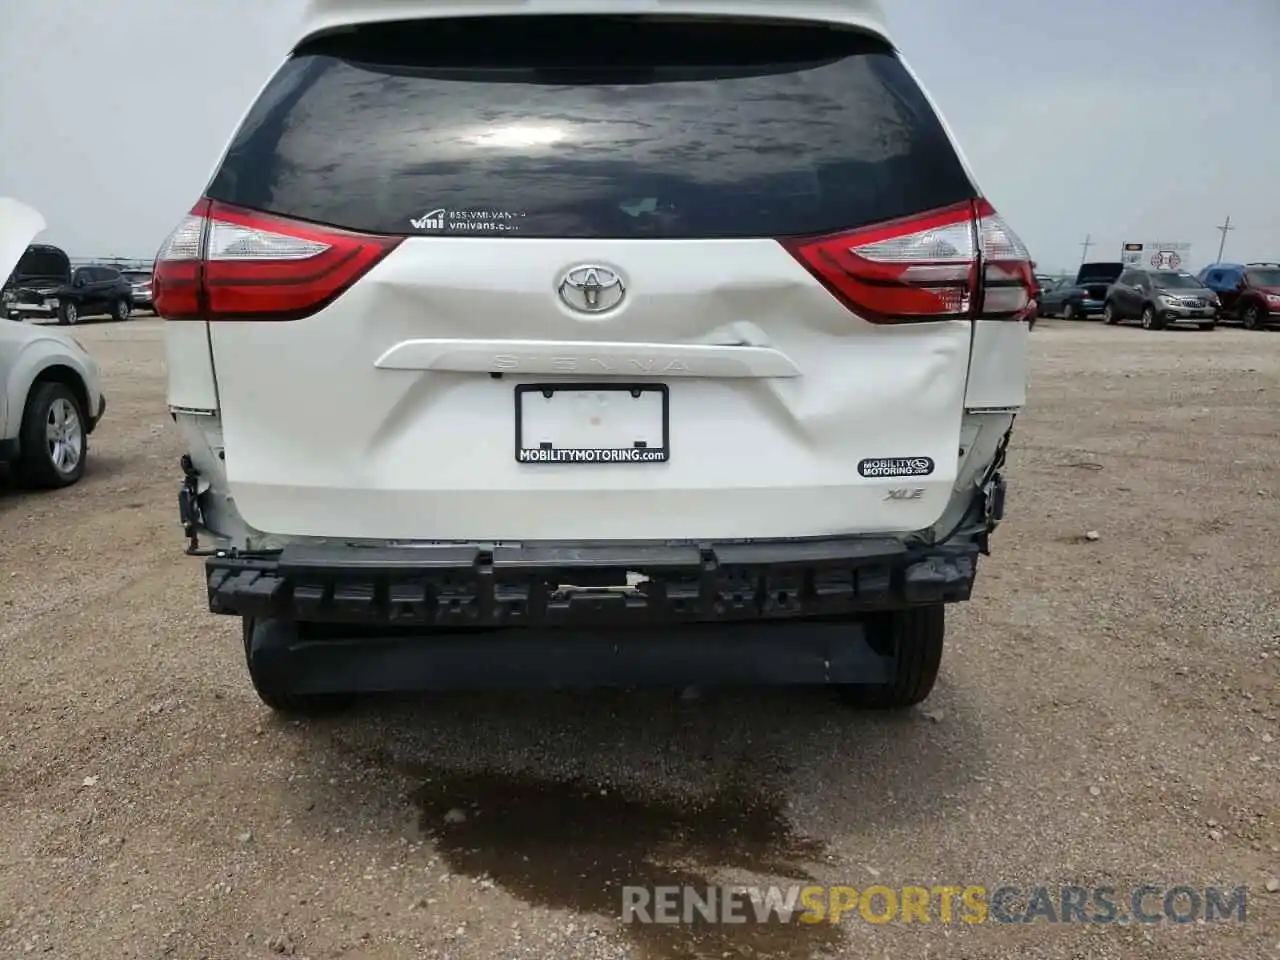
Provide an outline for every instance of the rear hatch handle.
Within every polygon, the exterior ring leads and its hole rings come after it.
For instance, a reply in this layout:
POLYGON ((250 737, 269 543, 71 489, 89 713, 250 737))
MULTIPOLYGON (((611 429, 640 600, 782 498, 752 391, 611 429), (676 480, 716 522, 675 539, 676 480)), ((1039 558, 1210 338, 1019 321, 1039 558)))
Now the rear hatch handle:
POLYGON ((737 378, 793 378, 803 375, 793 359, 775 347, 715 344, 663 344, 627 342, 488 339, 412 339, 397 343, 376 359, 375 366, 380 369, 475 373, 508 373, 550 375, 637 376, 737 378))

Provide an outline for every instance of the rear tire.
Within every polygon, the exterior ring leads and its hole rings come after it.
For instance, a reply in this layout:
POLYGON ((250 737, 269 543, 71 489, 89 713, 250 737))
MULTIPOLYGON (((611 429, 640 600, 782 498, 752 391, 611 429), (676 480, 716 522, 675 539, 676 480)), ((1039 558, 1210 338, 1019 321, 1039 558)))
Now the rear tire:
POLYGON ((301 717, 323 717, 342 711, 354 701, 354 697, 347 694, 300 694, 289 689, 288 676, 288 661, 291 654, 285 647, 298 631, 296 623, 280 620, 259 620, 245 616, 242 620, 243 641, 246 663, 254 689, 264 704, 278 713, 301 717))
POLYGON ((1240 316, 1242 325, 1247 329, 1252 330, 1257 330, 1262 328, 1265 324, 1259 305, 1255 303, 1250 303, 1242 309, 1240 316))
POLYGON ((945 632, 945 605, 940 603, 871 615, 865 622, 868 639, 875 647, 893 652, 892 679, 886 684, 851 684, 840 688, 840 695, 845 702, 858 708, 888 710, 904 709, 920 703, 929 696, 935 684, 941 663, 945 632))
POLYGON ((112 319, 118 322, 122 322, 128 320, 131 312, 131 305, 126 299, 122 298, 116 300, 112 303, 111 312, 112 319))
POLYGON ((1108 325, 1115 325, 1119 323, 1119 316, 1111 303, 1107 303, 1104 307, 1103 318, 1104 322, 1108 325))
POLYGON ((1074 304, 1068 302, 1063 305, 1062 312, 1062 319, 1065 321, 1073 321, 1078 319, 1077 312, 1074 304))

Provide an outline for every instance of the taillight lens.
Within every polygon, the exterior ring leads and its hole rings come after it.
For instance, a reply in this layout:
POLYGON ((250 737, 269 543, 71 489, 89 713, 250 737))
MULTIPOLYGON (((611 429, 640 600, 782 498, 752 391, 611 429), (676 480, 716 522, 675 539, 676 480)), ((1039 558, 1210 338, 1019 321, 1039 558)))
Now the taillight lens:
POLYGON ((1032 308, 1032 296, 1035 289, 1034 267, 1027 247, 984 198, 975 203, 980 259, 983 271, 982 284, 982 297, 977 314, 981 319, 1028 319, 1032 308))
POLYGON ((153 299, 157 313, 166 319, 249 320, 295 320, 314 314, 337 298, 401 242, 401 238, 369 235, 314 225, 202 200, 172 233, 158 253, 153 280, 153 299))
POLYGON ((885 324, 980 318, 997 319, 1024 319, 1029 316, 1034 277, 1032 261, 1024 245, 985 200, 977 200, 868 228, 817 238, 787 239, 781 242, 836 298, 869 322, 885 324))
POLYGON ((153 306, 157 315, 170 319, 198 319, 201 315, 201 253, 209 201, 201 201, 178 225, 165 240, 157 255, 152 276, 153 306))

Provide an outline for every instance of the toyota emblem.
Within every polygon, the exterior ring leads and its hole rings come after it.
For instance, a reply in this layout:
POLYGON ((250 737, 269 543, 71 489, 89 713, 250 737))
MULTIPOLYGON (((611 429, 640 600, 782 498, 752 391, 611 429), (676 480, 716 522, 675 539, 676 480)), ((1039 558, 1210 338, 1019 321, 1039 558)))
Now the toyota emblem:
POLYGON ((571 268, 562 276, 558 289, 559 297, 568 307, 578 312, 595 314, 608 311, 618 306, 625 297, 625 287, 620 276, 614 270, 600 265, 586 264, 571 268))

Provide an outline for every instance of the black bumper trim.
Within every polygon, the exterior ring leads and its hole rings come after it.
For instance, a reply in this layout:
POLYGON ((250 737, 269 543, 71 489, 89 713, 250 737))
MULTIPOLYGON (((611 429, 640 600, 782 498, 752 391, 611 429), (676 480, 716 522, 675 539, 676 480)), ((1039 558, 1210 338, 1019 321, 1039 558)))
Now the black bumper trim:
POLYGON ((854 538, 681 546, 655 545, 538 545, 484 549, 468 547, 416 548, 342 546, 291 546, 272 556, 218 555, 205 560, 209 607, 213 613, 317 622, 436 626, 553 627, 576 625, 643 625, 821 617, 926 603, 966 601, 972 592, 979 547, 967 542, 911 550, 895 539, 854 538), (628 572, 645 579, 637 587, 622 587, 628 572))
POLYGON ((105 415, 107 407, 107 402, 105 394, 100 394, 99 406, 96 415, 89 415, 89 421, 87 427, 87 432, 92 434, 105 415))
POLYGON ((279 620, 258 620, 249 636, 248 655, 255 675, 276 687, 307 694, 502 689, 557 689, 687 684, 764 685, 881 684, 892 681, 893 653, 878 651, 858 623, 831 621, 793 621, 684 625, 651 630, 521 629, 439 634, 428 639, 387 628, 385 633, 362 628, 348 635, 309 637, 307 630, 279 620))

